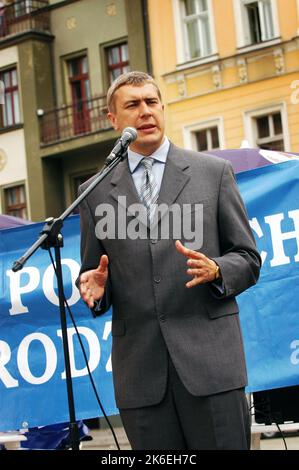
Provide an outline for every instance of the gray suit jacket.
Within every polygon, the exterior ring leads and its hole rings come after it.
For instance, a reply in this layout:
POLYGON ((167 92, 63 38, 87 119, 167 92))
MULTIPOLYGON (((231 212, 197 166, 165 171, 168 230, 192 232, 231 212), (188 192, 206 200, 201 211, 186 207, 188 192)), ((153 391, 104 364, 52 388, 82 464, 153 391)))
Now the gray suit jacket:
MULTIPOLYGON (((167 381, 168 352, 182 381, 191 394, 204 396, 245 386, 247 382, 246 370, 236 296, 257 282, 260 268, 260 259, 248 221, 245 209, 236 184, 230 163, 222 159, 180 149, 171 144, 163 177, 158 203, 177 204, 203 203, 203 245, 200 249, 205 255, 215 260, 220 267, 226 292, 222 296, 212 285, 206 284, 187 289, 184 284, 191 278, 186 273, 186 258, 175 250, 174 239, 98 239, 95 235, 95 228, 98 218, 94 214, 99 203, 109 203, 117 211, 117 197, 126 195, 127 205, 140 202, 126 160, 120 163, 116 168, 89 196, 81 205, 81 247, 82 267, 80 273, 96 267, 102 254, 106 253, 109 258, 109 281, 99 314, 104 313, 112 303, 113 308, 112 331, 112 361, 116 403, 119 408, 143 407, 157 403, 163 398, 167 381)), ((80 187, 81 192, 92 180, 88 181, 80 187)), ((135 218, 128 213, 128 222, 135 218)))

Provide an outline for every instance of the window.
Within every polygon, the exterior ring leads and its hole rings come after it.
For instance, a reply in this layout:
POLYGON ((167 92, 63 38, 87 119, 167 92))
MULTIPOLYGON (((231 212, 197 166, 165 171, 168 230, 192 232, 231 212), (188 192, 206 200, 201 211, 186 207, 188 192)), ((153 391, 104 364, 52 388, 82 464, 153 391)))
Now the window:
POLYGON ((247 11, 247 17, 249 28, 250 37, 250 41, 252 44, 257 43, 262 41, 261 27, 260 14, 259 16, 258 2, 253 2, 249 4, 244 5, 247 11))
POLYGON ((221 149, 225 149, 224 128, 224 122, 222 117, 216 118, 205 121, 199 122, 186 126, 183 130, 184 146, 185 148, 197 151, 205 151, 221 149))
POLYGON ((281 111, 266 115, 260 116, 255 118, 256 136, 256 143, 259 148, 271 150, 284 151, 285 149, 283 133, 283 129, 281 111))
POLYGON ((90 97, 91 99, 90 84, 88 70, 87 56, 81 56, 68 61, 68 65, 69 83, 71 88, 72 104, 74 133, 79 134, 90 131, 91 126, 90 121, 90 109, 91 105, 90 97))
POLYGON ((5 210, 6 214, 25 219, 27 218, 27 208, 26 201, 25 186, 23 185, 16 186, 4 189, 5 205, 5 210))
POLYGON ((204 151, 208 150, 219 149, 220 148, 219 143, 219 139, 218 128, 217 126, 209 128, 205 129, 204 129, 194 132, 195 137, 196 141, 197 150, 200 151, 204 151))
POLYGON ((183 26, 183 35, 184 39, 186 60, 190 60, 210 55, 212 51, 211 36, 209 15, 208 6, 208 0, 181 0, 181 14, 183 26))
POLYGON ((287 107, 286 103, 281 103, 264 108, 246 111, 244 114, 244 118, 245 138, 248 142, 250 147, 254 148, 258 147, 263 149, 290 152, 290 141, 288 129, 288 120, 287 107))
POLYGON ((29 13, 34 9, 36 9, 36 5, 35 7, 34 3, 38 3, 39 2, 34 2, 31 0, 20 0, 14 3, 15 17, 21 17, 29 13))
POLYGON ((3 129, 3 127, 12 126, 16 124, 20 123, 20 109, 19 98, 18 85, 17 72, 16 68, 14 68, 0 73, 0 79, 4 84, 5 89, 4 92, 4 105, 0 105, 0 125, 3 129))
POLYGON ((124 43, 122 44, 106 48, 106 56, 108 71, 108 76, 109 84, 111 84, 118 76, 122 74, 130 71, 129 60, 128 43, 124 43))
POLYGON ((250 43, 253 44, 258 43, 262 41, 268 40, 274 37, 274 30, 272 13, 272 9, 270 0, 251 1, 245 0, 244 5, 245 6, 247 19, 250 38, 250 43))
POLYGON ((276 11, 274 7, 275 5, 274 0, 235 0, 235 6, 236 22, 238 37, 238 42, 240 47, 242 46, 258 44, 272 39, 278 35, 275 25, 276 11))

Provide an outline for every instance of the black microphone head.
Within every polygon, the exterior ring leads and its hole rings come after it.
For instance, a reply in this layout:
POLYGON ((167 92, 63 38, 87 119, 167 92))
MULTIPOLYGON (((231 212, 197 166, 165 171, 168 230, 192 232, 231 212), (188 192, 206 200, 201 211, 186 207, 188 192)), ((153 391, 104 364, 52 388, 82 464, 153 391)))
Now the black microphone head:
POLYGON ((126 142, 130 143, 136 140, 137 138, 137 131, 135 128, 131 127, 127 127, 122 131, 122 135, 121 138, 122 142, 126 142))

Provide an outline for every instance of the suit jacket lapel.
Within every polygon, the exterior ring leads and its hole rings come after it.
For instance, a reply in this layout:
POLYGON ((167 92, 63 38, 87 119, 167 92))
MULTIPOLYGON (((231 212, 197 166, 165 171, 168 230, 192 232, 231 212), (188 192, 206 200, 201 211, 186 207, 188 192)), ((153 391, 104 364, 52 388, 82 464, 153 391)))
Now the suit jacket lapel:
MULTIPOLYGON (((189 163, 185 160, 184 155, 177 147, 171 144, 167 158, 163 177, 159 196, 158 200, 158 204, 166 204, 168 208, 175 202, 183 189, 190 179, 190 175, 186 171, 189 167, 189 163)), ((136 217, 135 211, 130 212, 130 206, 137 203, 141 204, 140 200, 129 169, 127 159, 122 162, 121 161, 114 171, 111 181, 113 187, 109 194, 122 206, 127 209, 130 214, 136 217), (125 196, 125 199, 121 196, 125 196)), ((137 216, 138 220, 143 224, 145 220, 144 217, 145 211, 141 218, 137 216)), ((168 212, 166 211, 162 211, 162 217, 168 212)), ((161 213, 159 213, 158 222, 161 220, 161 213)))
POLYGON ((167 158, 162 182, 159 196, 158 203, 165 203, 169 206, 174 203, 183 189, 190 179, 190 175, 186 171, 189 167, 189 163, 185 160, 182 152, 175 146, 171 143, 169 150, 167 158))
POLYGON ((136 217, 136 211, 132 206, 136 204, 140 204, 140 208, 144 211, 141 217, 137 216, 137 218, 141 223, 145 223, 146 219, 146 210, 141 202, 138 194, 132 177, 129 168, 127 158, 119 164, 114 171, 111 183, 113 187, 110 192, 110 196, 114 198, 120 206, 125 209, 128 213, 134 217, 136 217))
POLYGON ((127 205, 134 204, 132 203, 140 202, 130 171, 128 165, 127 157, 124 161, 120 162, 114 171, 111 181, 113 187, 111 191, 110 190, 110 194, 117 202, 120 196, 126 196, 127 200, 127 205))

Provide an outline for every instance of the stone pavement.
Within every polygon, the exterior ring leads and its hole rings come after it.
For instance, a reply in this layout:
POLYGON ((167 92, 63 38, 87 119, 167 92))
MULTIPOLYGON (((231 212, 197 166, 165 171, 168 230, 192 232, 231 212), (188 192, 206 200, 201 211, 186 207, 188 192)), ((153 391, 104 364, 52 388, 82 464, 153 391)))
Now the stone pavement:
MULTIPOLYGON (((82 441, 82 450, 117 450, 117 448, 111 431, 108 427, 103 429, 91 429, 90 434, 93 439, 89 441, 82 441)), ((121 450, 131 450, 131 447, 129 443, 125 432, 123 427, 113 427, 115 433, 121 450)))
MULTIPOLYGON (((282 437, 278 436, 270 439, 261 439, 260 444, 261 450, 286 450, 284 444, 282 437)), ((297 435, 289 433, 284 434, 287 447, 288 450, 299 450, 299 437, 297 433, 297 435)))
MULTIPOLYGON (((108 427, 103 429, 92 429, 89 434, 94 438, 91 440, 82 442, 82 450, 117 450, 111 431, 108 427)), ((269 439, 262 439, 260 442, 260 450, 285 450, 283 439, 279 436, 269 439)), ((131 448, 124 430, 122 426, 116 426, 114 429, 121 450, 130 450, 131 448)), ((287 446, 289 450, 299 450, 299 437, 298 433, 284 433, 287 446)))

